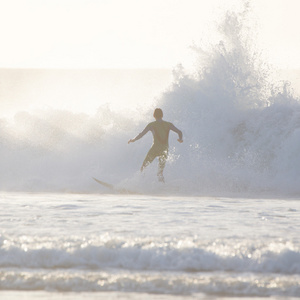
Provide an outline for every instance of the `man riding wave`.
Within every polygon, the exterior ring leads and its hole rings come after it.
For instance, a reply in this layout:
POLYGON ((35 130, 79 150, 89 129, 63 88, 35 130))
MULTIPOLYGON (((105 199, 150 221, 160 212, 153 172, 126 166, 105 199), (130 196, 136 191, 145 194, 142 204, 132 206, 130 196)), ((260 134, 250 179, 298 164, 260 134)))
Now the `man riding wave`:
POLYGON ((153 115, 155 121, 148 124, 142 132, 138 134, 135 138, 129 140, 128 143, 129 144, 138 140, 144 136, 148 131, 151 131, 153 135, 153 143, 145 158, 141 167, 142 172, 157 156, 159 161, 159 166, 157 176, 158 174, 159 181, 164 182, 163 170, 164 170, 168 154, 169 143, 168 142, 170 129, 178 134, 178 142, 181 143, 183 142, 182 136, 183 138, 182 132, 171 123, 166 121, 162 120, 163 116, 163 112, 160 108, 156 108, 153 115))

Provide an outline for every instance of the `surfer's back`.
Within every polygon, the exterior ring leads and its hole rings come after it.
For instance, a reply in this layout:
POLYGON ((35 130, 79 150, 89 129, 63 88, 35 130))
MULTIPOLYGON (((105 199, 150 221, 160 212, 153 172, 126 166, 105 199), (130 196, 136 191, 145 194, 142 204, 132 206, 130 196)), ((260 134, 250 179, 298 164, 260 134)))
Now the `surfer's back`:
POLYGON ((168 142, 169 134, 171 127, 172 124, 169 122, 160 119, 150 123, 150 130, 152 131, 153 137, 153 141, 154 145, 168 147, 168 142))

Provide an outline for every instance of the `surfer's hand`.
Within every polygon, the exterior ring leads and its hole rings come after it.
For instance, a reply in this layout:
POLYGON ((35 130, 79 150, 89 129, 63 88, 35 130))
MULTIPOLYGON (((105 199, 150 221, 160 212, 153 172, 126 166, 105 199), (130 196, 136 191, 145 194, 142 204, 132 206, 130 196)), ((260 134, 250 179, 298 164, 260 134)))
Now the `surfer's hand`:
POLYGON ((130 139, 128 142, 129 145, 130 143, 134 142, 134 139, 130 139))
POLYGON ((180 143, 183 143, 183 140, 181 139, 176 140, 180 143))

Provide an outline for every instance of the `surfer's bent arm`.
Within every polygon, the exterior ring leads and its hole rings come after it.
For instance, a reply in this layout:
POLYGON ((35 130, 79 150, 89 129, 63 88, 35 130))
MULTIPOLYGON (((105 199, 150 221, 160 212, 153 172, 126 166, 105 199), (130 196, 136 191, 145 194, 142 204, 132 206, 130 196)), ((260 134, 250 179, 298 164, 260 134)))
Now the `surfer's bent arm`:
POLYGON ((177 133, 179 138, 178 141, 178 142, 182 143, 183 142, 183 138, 182 140, 183 136, 182 131, 177 128, 171 123, 170 126, 170 130, 171 130, 177 133))
POLYGON ((138 140, 144 136, 147 132, 151 130, 151 127, 149 123, 142 132, 138 134, 135 138, 129 140, 128 143, 128 144, 132 142, 136 142, 134 141, 138 140))

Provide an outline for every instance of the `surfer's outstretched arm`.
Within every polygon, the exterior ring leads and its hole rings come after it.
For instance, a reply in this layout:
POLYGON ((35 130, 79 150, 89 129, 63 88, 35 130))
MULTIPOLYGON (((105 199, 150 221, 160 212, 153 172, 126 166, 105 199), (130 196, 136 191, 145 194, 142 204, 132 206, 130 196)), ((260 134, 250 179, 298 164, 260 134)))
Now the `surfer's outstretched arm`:
POLYGON ((128 144, 136 141, 137 140, 138 140, 144 136, 147 132, 151 130, 151 127, 149 123, 142 132, 138 134, 135 138, 129 140, 128 143, 128 144))
POLYGON ((181 131, 172 124, 171 123, 170 130, 171 130, 177 133, 179 138, 178 141, 178 142, 182 143, 183 141, 183 135, 181 131))

